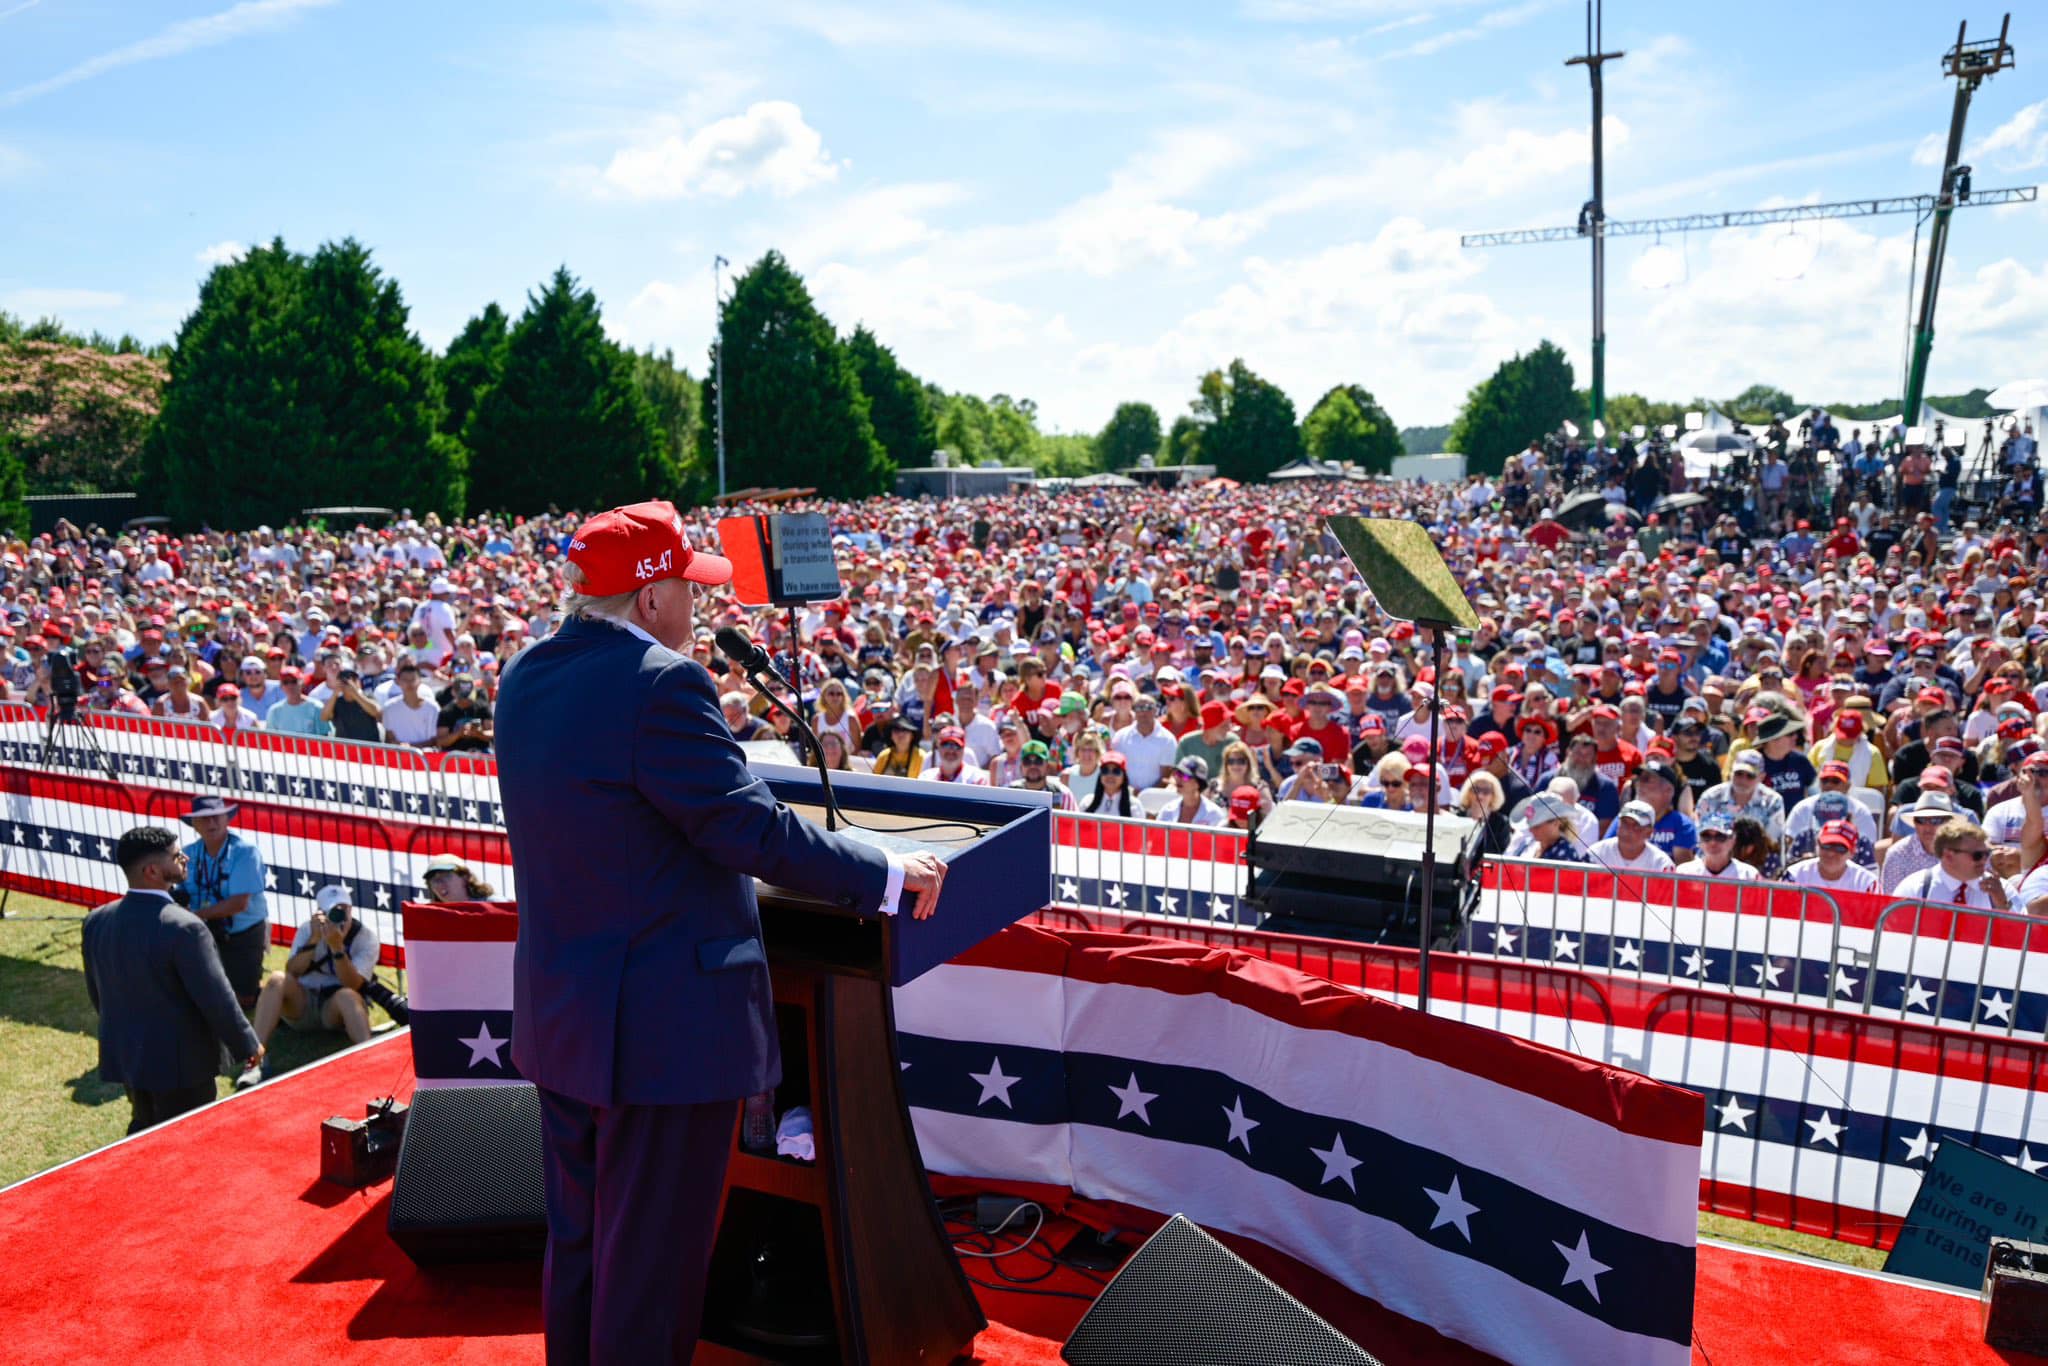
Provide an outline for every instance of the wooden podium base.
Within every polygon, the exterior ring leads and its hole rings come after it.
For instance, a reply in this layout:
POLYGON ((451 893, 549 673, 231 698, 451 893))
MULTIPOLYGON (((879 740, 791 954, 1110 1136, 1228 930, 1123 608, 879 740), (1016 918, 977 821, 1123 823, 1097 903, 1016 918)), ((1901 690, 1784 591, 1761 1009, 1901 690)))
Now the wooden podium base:
POLYGON ((775 952, 771 934, 771 963, 785 1075, 777 1094, 777 1113, 805 1104, 811 1109, 817 1161, 806 1163, 744 1151, 736 1131, 722 1202, 697 1363, 849 1363, 857 1366, 947 1362, 965 1351, 986 1322, 946 1235, 929 1190, 901 1093, 889 986, 879 978, 787 959, 775 952))

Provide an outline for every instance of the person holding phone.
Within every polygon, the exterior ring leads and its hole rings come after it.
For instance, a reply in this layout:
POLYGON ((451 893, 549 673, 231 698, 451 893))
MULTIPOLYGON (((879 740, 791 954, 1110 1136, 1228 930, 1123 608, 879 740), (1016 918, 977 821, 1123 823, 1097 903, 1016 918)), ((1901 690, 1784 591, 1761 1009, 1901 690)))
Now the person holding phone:
POLYGON ((329 692, 322 709, 322 719, 330 725, 336 738, 368 742, 380 741, 382 708, 363 688, 359 671, 338 656, 332 656, 323 665, 329 692))

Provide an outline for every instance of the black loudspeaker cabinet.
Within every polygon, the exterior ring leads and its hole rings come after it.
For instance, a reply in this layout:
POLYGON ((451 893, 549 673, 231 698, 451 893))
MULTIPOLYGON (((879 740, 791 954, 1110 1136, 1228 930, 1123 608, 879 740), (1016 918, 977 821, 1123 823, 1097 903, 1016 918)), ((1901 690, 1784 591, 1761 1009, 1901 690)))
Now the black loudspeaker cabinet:
POLYGON ((399 1150, 388 1221, 389 1235, 417 1265, 538 1259, 545 1250, 546 1224, 540 1113, 536 1088, 524 1083, 515 1085, 430 1089, 415 1092, 399 1150))
POLYGON ((1070 1366, 1378 1366, 1377 1360, 1272 1283, 1182 1215, 1175 1215, 1129 1260, 1082 1319, 1061 1351, 1070 1366))

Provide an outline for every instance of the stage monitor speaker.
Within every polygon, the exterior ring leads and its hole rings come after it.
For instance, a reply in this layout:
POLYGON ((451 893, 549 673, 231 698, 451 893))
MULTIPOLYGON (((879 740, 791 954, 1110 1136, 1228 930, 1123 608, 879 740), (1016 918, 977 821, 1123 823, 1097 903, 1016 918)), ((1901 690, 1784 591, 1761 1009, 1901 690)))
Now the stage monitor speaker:
MULTIPOLYGON (((1261 930, 1414 946, 1420 939, 1420 894, 1425 848, 1425 819, 1420 813, 1283 801, 1262 822, 1247 849, 1251 903, 1262 913, 1261 930)), ((1448 943, 1459 925, 1461 895, 1472 888, 1470 845, 1477 824, 1461 816, 1439 811, 1436 823, 1437 898, 1434 934, 1439 944, 1448 943)))
POLYGON ((1377 1360, 1292 1298, 1183 1216, 1175 1215, 1128 1261, 1081 1320, 1062 1350, 1062 1359, 1075 1366, 1376 1366, 1377 1360))
POLYGON ((388 1220, 390 1237, 417 1264, 529 1260, 543 1255, 546 1229, 540 1110, 536 1090, 530 1083, 506 1086, 458 1087, 415 1091, 399 1152, 388 1220))
POLYGON ((1980 1307, 1985 1343, 1995 1348, 2032 1354, 2048 1353, 2048 1246, 1999 1236, 1990 1240, 1980 1295, 1980 1307))

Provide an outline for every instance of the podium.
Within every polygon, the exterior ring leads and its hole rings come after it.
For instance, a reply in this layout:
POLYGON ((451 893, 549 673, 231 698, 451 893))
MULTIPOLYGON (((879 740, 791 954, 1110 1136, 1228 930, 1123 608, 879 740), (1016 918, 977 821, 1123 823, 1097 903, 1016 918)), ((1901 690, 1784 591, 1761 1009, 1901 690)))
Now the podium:
MULTIPOLYGON (((841 813, 860 824, 839 833, 885 849, 928 848, 949 866, 942 904, 930 920, 893 917, 861 916, 838 904, 761 883, 759 901, 773 984, 785 1078, 776 1092, 776 1113, 804 1104, 811 1110, 817 1160, 807 1163, 746 1151, 736 1126, 712 1259, 698 1363, 943 1363, 962 1352, 986 1323, 937 1215, 901 1091, 891 991, 1050 902, 1052 801, 1043 795, 845 774, 833 778, 841 813)), ((793 765, 753 762, 753 772, 804 819, 825 823, 817 774, 793 765)))

